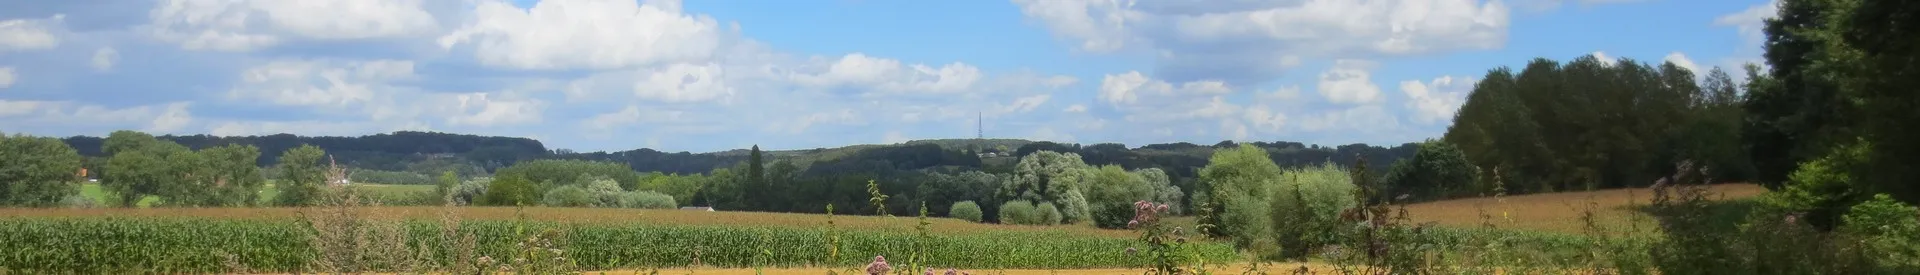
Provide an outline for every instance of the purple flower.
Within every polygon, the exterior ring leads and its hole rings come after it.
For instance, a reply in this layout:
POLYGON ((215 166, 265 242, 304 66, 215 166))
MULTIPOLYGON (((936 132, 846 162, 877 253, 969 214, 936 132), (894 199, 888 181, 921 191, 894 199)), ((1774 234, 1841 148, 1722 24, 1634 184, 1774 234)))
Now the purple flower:
POLYGON ((956 270, 951 268, 950 268, 942 275, 957 275, 956 270))
POLYGON ((1136 227, 1140 224, 1139 220, 1130 220, 1127 226, 1130 228, 1136 227))
POLYGON ((933 269, 929 268, 930 269, 926 269, 923 274, 926 275, 935 275, 933 269))

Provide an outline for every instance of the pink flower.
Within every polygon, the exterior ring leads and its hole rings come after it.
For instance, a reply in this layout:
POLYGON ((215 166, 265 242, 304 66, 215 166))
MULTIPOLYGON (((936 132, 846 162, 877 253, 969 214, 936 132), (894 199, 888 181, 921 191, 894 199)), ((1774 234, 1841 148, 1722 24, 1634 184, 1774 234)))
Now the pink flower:
POLYGON ((867 266, 866 271, 871 275, 882 275, 886 274, 892 270, 891 266, 885 260, 883 256, 876 256, 873 262, 867 266))
POLYGON ((942 275, 957 275, 956 270, 951 268, 950 268, 942 275))

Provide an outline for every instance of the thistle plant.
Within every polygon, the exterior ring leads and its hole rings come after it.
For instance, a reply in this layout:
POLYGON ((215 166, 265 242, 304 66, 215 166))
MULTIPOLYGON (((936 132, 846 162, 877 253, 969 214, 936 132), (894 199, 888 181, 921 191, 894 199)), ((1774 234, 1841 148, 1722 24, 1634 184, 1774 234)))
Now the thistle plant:
POLYGON ((875 209, 877 216, 890 217, 893 216, 887 212, 885 200, 890 197, 882 193, 876 181, 870 179, 868 185, 868 190, 870 197, 869 202, 875 209))
MULTIPOLYGON (((1184 267, 1193 259, 1183 249, 1187 241, 1182 228, 1178 227, 1169 228, 1160 222, 1161 215, 1169 210, 1169 205, 1142 200, 1134 203, 1136 214, 1128 223, 1128 227, 1141 232, 1140 240, 1146 244, 1145 255, 1148 259, 1150 268, 1145 274, 1156 275, 1192 274, 1197 270, 1184 267)), ((1128 248, 1126 252, 1130 255, 1135 255, 1142 252, 1135 248, 1128 248)))

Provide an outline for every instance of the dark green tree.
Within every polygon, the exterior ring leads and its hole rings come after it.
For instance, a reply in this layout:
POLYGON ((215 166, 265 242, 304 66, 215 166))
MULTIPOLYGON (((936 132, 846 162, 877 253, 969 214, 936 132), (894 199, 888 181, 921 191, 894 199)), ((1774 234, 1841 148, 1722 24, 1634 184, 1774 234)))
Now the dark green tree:
POLYGON ((78 194, 78 173, 81 166, 81 159, 77 152, 58 139, 44 137, 16 136, 9 137, 0 133, 0 204, 12 206, 42 207, 58 205, 62 199, 78 194))
POLYGON ((275 185, 279 192, 275 199, 275 204, 282 206, 305 206, 310 205, 321 196, 321 187, 330 183, 326 183, 326 164, 324 160, 326 152, 318 147, 308 145, 304 145, 286 151, 281 154, 278 161, 279 176, 275 185))

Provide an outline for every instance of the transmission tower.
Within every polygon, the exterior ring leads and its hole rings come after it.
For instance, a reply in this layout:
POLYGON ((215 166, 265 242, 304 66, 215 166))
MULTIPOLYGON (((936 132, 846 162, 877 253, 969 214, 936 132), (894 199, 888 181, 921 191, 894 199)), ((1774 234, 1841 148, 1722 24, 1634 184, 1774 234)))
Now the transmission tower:
POLYGON ((976 139, 984 139, 983 122, 983 114, 977 112, 976 124, 976 139))

